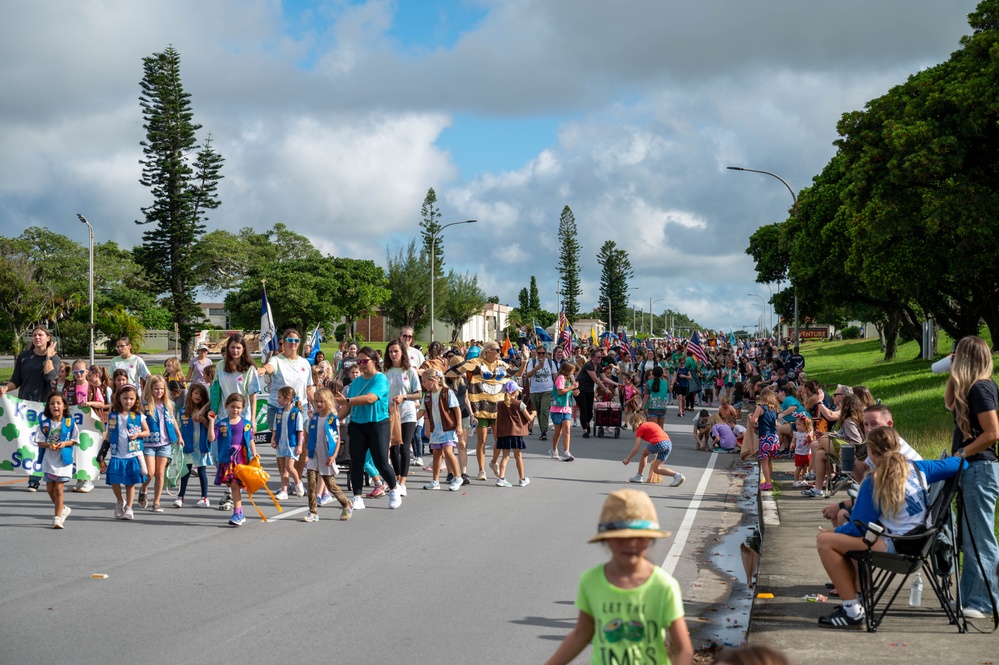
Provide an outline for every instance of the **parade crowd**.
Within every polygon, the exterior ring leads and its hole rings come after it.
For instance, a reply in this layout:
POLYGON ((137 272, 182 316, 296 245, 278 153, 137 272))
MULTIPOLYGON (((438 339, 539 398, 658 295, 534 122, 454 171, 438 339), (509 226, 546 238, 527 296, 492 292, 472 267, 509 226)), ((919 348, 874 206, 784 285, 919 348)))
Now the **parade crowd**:
MULTIPOLYGON (((894 551, 891 538, 922 524, 928 506, 923 487, 964 470, 963 503, 983 566, 965 566, 960 581, 966 617, 989 614, 999 556, 993 525, 999 482, 997 395, 989 346, 976 336, 956 344, 945 400, 956 421, 950 458, 924 462, 896 431, 890 409, 862 386, 836 386, 831 394, 807 376, 799 349, 773 339, 736 341, 720 335, 702 348, 699 338, 646 340, 633 348, 622 338, 588 347, 490 340, 450 346, 431 341, 424 355, 408 327, 381 352, 346 341, 332 358, 303 347, 300 331, 290 327, 281 334, 278 351, 256 362, 240 333, 231 334, 214 363, 203 345, 185 375, 176 359, 167 359, 162 373, 153 374, 125 337, 116 342, 117 355, 106 367, 60 361, 48 331, 40 326, 33 331, 31 347, 18 356, 12 378, 0 391, 45 404, 36 434, 42 475, 30 477, 28 491, 37 491, 43 480, 54 505, 53 528, 62 529, 71 512, 62 489, 73 478, 73 448, 80 436, 68 407, 89 407, 104 426, 99 465, 115 496, 114 519, 131 520, 137 507, 163 513, 166 466, 180 454, 186 467, 173 507, 185 508, 191 477, 198 480, 197 507, 232 511, 229 524, 243 526, 241 466, 259 463, 258 439, 275 450, 280 500, 307 496, 306 523, 319 520, 319 507, 337 501, 342 521, 382 496, 393 509, 401 507, 411 472, 420 467, 432 475, 423 490, 453 490, 492 478, 498 487, 528 487, 523 440, 537 427, 552 459, 572 463, 573 427, 584 437, 631 429, 636 441, 622 464, 640 458, 631 483, 657 482, 664 475, 679 487, 684 475, 666 466, 673 444, 664 428, 672 406, 677 418, 689 418, 697 450, 740 453, 759 459, 762 492, 773 488, 771 460, 784 455, 795 460, 795 486, 807 497, 824 498, 832 491, 831 457, 845 444, 857 451, 853 479, 861 484, 856 497, 820 509, 833 528, 820 530, 816 548, 843 605, 818 623, 831 628, 857 627, 864 622, 852 564, 844 553, 865 547, 853 518, 884 524, 885 534, 874 547, 894 551), (257 438, 256 401, 267 395, 266 437, 257 438), (342 465, 350 466, 345 491, 336 480, 342 465), (222 496, 209 497, 209 471, 222 496), (507 479, 511 457, 517 474, 507 479)), ((643 554, 650 538, 665 537, 644 492, 612 493, 604 512, 623 511, 627 516, 602 515, 597 540, 609 541, 612 557, 602 581, 629 587, 629 574, 649 579, 643 554)), ((580 586, 580 624, 550 662, 566 662, 593 637, 594 617, 587 609, 601 604, 592 582, 580 586)), ((662 625, 683 650, 689 646, 674 580, 667 575, 659 581, 666 589, 662 625)), ((91 492, 94 483, 79 479, 72 491, 91 492)))

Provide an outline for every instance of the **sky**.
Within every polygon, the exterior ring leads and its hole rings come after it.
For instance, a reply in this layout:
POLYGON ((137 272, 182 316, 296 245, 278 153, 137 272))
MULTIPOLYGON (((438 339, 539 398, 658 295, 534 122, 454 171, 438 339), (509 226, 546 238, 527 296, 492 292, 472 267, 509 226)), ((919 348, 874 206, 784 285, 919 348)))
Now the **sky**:
POLYGON ((0 236, 16 236, 29 226, 44 226, 86 243, 88 236, 76 213, 87 215, 98 237, 130 247, 141 243, 140 208, 151 204, 151 193, 140 185, 142 121, 138 100, 143 58, 173 45, 180 53, 182 79, 197 121, 225 160, 219 194, 223 205, 211 214, 207 228, 265 230, 282 221, 328 254, 374 260, 383 266, 419 232, 420 208, 429 187, 436 190, 443 223, 476 218, 477 224, 452 227, 442 233, 446 267, 476 275, 485 292, 515 306, 518 292, 537 276, 543 308, 557 310, 558 220, 565 205, 573 210, 582 247, 582 309, 598 304, 600 268, 595 257, 606 239, 627 251, 633 266, 632 306, 684 312, 707 328, 754 328, 768 288, 756 282, 747 240, 758 226, 785 220, 792 200, 785 186, 767 175, 726 170, 735 165, 778 173, 797 191, 807 186, 833 155, 837 119, 955 51, 976 3, 968 0, 841 0, 832 4, 794 0, 620 0, 401 0, 391 1, 155 0, 0 0, 0 236))

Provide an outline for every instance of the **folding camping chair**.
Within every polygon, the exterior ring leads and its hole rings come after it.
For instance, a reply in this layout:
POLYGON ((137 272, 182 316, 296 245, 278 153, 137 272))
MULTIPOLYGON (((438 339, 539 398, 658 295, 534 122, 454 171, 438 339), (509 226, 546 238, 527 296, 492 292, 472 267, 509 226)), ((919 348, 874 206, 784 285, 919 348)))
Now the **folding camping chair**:
MULTIPOLYGON (((871 550, 871 546, 878 538, 865 539, 867 550, 848 551, 846 555, 857 562, 860 585, 858 596, 865 611, 867 632, 877 632, 878 627, 912 574, 918 572, 927 580, 950 623, 956 624, 960 634, 968 630, 961 611, 959 584, 951 584, 951 577, 956 573, 957 541, 954 537, 952 505, 959 489, 961 472, 953 477, 934 484, 929 491, 930 496, 929 523, 924 532, 912 535, 887 535, 879 537, 891 537, 898 552, 892 553, 871 550), (881 606, 882 600, 898 576, 902 577, 890 598, 881 606), (958 591, 955 599, 951 592, 951 585, 958 591), (944 563, 948 560, 953 564, 945 568, 944 563)), ((854 523, 866 535, 871 530, 867 524, 854 519, 854 523)))

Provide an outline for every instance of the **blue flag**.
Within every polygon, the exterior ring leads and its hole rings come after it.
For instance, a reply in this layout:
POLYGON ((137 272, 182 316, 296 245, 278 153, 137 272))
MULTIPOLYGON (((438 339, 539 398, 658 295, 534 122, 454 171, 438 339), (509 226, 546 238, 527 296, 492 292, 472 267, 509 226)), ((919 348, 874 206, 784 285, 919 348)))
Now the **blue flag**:
POLYGON ((535 334, 537 338, 540 342, 554 342, 553 338, 546 332, 544 328, 540 327, 536 322, 532 322, 535 334))
POLYGON ((319 333, 319 326, 318 323, 311 335, 309 343, 311 347, 310 354, 308 358, 310 364, 314 365, 316 356, 320 351, 321 339, 319 333))
POLYGON ((267 296, 265 287, 264 286, 262 298, 262 308, 260 332, 260 351, 262 356, 266 356, 269 353, 275 353, 278 347, 277 340, 277 335, 272 313, 267 296))

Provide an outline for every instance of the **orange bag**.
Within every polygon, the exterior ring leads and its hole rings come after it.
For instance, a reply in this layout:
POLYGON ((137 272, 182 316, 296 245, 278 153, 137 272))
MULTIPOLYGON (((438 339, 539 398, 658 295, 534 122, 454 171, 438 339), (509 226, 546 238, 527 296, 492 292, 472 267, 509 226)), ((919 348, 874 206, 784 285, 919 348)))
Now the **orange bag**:
POLYGON ((252 494, 262 488, 269 494, 277 508, 278 512, 284 512, 274 495, 266 485, 270 475, 261 468, 259 456, 255 456, 249 463, 235 465, 233 473, 247 492, 248 499, 257 511, 263 521, 267 522, 266 517, 253 501, 252 494))

